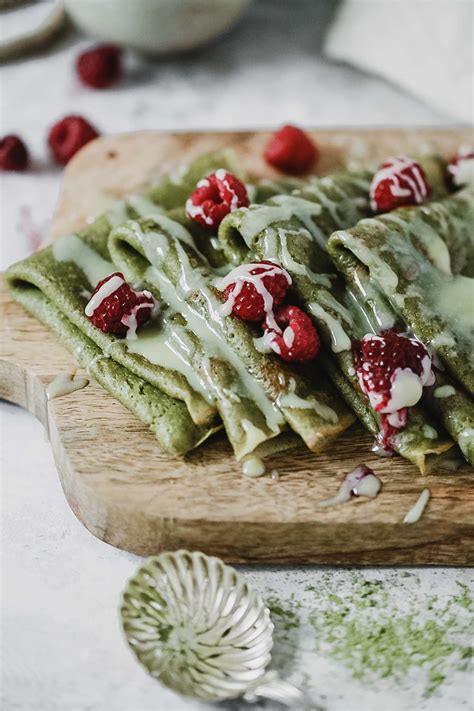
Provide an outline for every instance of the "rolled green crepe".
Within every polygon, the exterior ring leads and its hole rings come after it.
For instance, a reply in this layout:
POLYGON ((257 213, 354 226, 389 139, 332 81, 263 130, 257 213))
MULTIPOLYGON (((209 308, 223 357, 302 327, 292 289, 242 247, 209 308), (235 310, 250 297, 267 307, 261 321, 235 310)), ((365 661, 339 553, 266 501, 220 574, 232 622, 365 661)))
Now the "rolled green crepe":
POLYGON ((58 308, 45 292, 35 286, 25 272, 25 280, 10 274, 9 279, 13 297, 33 316, 50 329, 70 352, 74 354, 75 360, 79 366, 85 368, 106 390, 152 430, 162 448, 174 456, 182 456, 208 438, 218 427, 203 427, 194 424, 184 403, 167 395, 111 358, 58 308))
POLYGON ((393 323, 401 315, 412 331, 437 351, 451 372, 451 376, 437 369, 435 385, 424 390, 424 402, 439 417, 470 463, 474 466, 474 403, 461 384, 472 385, 472 363, 474 292, 474 280, 468 276, 473 262, 474 242, 472 231, 474 202, 472 191, 468 190, 422 208, 406 208, 373 220, 365 220, 350 232, 349 242, 353 244, 352 239, 360 240, 356 249, 346 246, 345 233, 333 235, 329 242, 329 249, 359 302, 365 304, 364 312, 376 316, 381 307, 385 314, 391 311, 393 323), (382 283, 386 274, 397 279, 396 287, 384 290, 382 283), (373 231, 380 233, 372 260, 373 231), (462 368, 456 383, 455 373, 461 363, 462 368), (451 300, 454 300, 451 314, 446 314, 451 300), (368 284, 372 292, 368 296, 368 284))
POLYGON ((459 271, 453 272, 450 253, 457 254, 455 244, 463 243, 468 246, 466 254, 472 249, 474 216, 474 191, 468 188, 437 203, 421 207, 403 208, 379 217, 363 220, 353 229, 336 232, 329 241, 328 249, 340 271, 347 274, 360 266, 366 269, 372 282, 396 311, 424 343, 430 344, 453 377, 472 395, 474 391, 473 347, 474 339, 474 320, 471 315, 474 301, 474 279, 465 276, 459 271))
MULTIPOLYGON (((367 333, 378 333, 382 330, 393 327, 400 331, 406 330, 407 326, 396 313, 388 301, 372 282, 368 272, 362 265, 353 263, 353 269, 347 269, 345 276, 347 283, 346 302, 350 305, 354 320, 354 326, 358 339, 367 333)), ((468 461, 472 464, 473 451, 471 446, 467 447, 465 441, 465 430, 470 427, 474 420, 473 404, 468 395, 442 371, 436 368, 434 385, 424 388, 423 403, 427 412, 432 412, 442 423, 455 442, 461 447, 468 461)), ((433 424, 429 422, 430 418, 427 414, 425 432, 433 434, 433 424)))
POLYGON ((117 270, 110 260, 107 245, 107 240, 111 225, 105 216, 79 234, 61 237, 51 246, 10 267, 6 275, 14 298, 18 298, 23 289, 26 299, 34 287, 41 291, 71 322, 112 359, 169 396, 184 401, 195 424, 214 428, 216 421, 216 411, 212 401, 190 385, 185 374, 178 369, 180 363, 174 363, 175 368, 170 372, 169 363, 173 356, 159 363, 152 363, 128 346, 134 342, 105 333, 94 326, 85 314, 84 309, 97 282, 117 270))
MULTIPOLYGON (((347 297, 346 284, 336 273, 326 249, 328 236, 337 228, 350 226, 370 213, 369 190, 372 174, 368 171, 344 171, 334 175, 313 179, 289 196, 273 198, 263 205, 235 211, 224 219, 219 230, 219 239, 227 258, 236 262, 248 260, 252 253, 263 259, 276 259, 289 271, 293 281, 292 288, 300 301, 315 320, 325 345, 325 352, 321 358, 328 373, 342 395, 369 431, 377 434, 380 429, 379 417, 372 409, 357 380, 351 348, 351 340, 373 330, 357 320, 361 308, 347 297)), ((396 450, 424 471, 429 461, 453 445, 445 436, 433 438, 433 433, 437 433, 429 415, 418 407, 411 408, 408 426, 394 437, 393 443, 396 450)), ((424 162, 435 192, 443 192, 442 162, 435 157, 424 162)), ((379 328, 394 325, 388 304, 384 310, 380 303, 377 312, 387 323, 379 324, 379 328)))
POLYGON ((232 315, 226 317, 222 311, 223 295, 211 285, 215 275, 196 250, 192 236, 178 223, 171 225, 168 217, 157 216, 154 220, 132 221, 114 229, 110 235, 109 248, 114 262, 131 278, 138 278, 173 310, 183 316, 190 331, 196 335, 201 344, 201 351, 197 351, 191 367, 208 379, 209 389, 215 394, 217 407, 237 456, 243 456, 240 452, 248 449, 248 441, 263 442, 281 433, 287 425, 302 438, 311 450, 319 451, 352 423, 353 417, 329 386, 312 382, 274 356, 259 352, 254 343, 255 333, 251 327, 232 315))

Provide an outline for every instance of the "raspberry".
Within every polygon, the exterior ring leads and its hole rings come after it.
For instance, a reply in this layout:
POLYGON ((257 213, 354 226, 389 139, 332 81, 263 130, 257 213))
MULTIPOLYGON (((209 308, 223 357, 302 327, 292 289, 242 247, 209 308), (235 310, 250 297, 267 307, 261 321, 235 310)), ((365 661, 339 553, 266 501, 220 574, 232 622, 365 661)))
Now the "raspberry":
POLYGON ((93 88, 107 88, 119 79, 121 72, 121 52, 119 48, 111 44, 104 44, 88 50, 80 54, 76 62, 76 70, 79 77, 83 84, 93 88))
POLYGON ((404 156, 388 158, 380 167, 373 179, 370 188, 371 207, 374 213, 389 212, 401 206, 419 204, 428 199, 431 194, 431 188, 427 180, 424 170, 418 162, 404 156))
POLYGON ((18 136, 12 135, 8 135, 0 139, 0 171, 22 171, 26 169, 28 162, 28 152, 26 147, 22 140, 18 136))
POLYGON ((150 291, 135 292, 125 280, 122 273, 116 272, 99 281, 95 288, 91 298, 85 308, 85 313, 96 327, 106 333, 111 333, 121 337, 128 335, 133 336, 138 328, 148 320, 156 310, 157 304, 150 291))
POLYGON ((456 155, 449 160, 447 168, 448 180, 453 188, 474 184, 474 146, 466 145, 462 145, 459 149, 456 155))
POLYGON ((360 342, 355 342, 353 348, 356 370, 361 388, 368 396, 372 406, 376 412, 393 414, 406 407, 414 405, 420 399, 423 386, 432 384, 434 377, 432 370, 432 360, 425 346, 418 339, 409 337, 393 330, 386 330, 381 336, 370 334, 364 336, 360 342), (401 389, 397 380, 401 377, 405 383, 401 389))
POLYGON ((216 228, 228 213, 239 208, 249 206, 249 201, 246 186, 234 176, 223 169, 219 169, 214 173, 199 181, 196 188, 186 202, 186 212, 189 218, 194 220, 202 226, 209 229, 216 228))
POLYGON ((380 433, 377 437, 377 441, 385 452, 394 452, 393 441, 393 437, 399 432, 406 427, 408 419, 408 408, 402 408, 393 415, 381 414, 381 429, 380 433))
POLYGON ((85 145, 99 135, 95 128, 82 117, 72 115, 64 118, 52 126, 48 136, 48 143, 55 159, 59 163, 64 165, 85 145))
POLYGON ((314 359, 319 351, 320 345, 318 333, 310 317, 297 306, 283 306, 275 311, 274 318, 280 330, 273 329, 266 319, 262 325, 265 332, 268 336, 268 342, 271 348, 285 361, 292 362, 306 363, 314 359))
POLYGON ((223 290, 226 298, 224 311, 228 313, 232 312, 243 320, 252 321, 261 321, 272 311, 274 307, 282 302, 291 283, 291 277, 280 265, 272 261, 263 260, 263 261, 242 265, 234 269, 225 277, 217 281, 216 285, 223 290))
POLYGON ((269 164, 283 172, 294 175, 300 175, 306 173, 313 165, 319 157, 319 149, 307 133, 296 127, 291 125, 285 125, 273 135, 266 147, 264 153, 264 157, 269 164))

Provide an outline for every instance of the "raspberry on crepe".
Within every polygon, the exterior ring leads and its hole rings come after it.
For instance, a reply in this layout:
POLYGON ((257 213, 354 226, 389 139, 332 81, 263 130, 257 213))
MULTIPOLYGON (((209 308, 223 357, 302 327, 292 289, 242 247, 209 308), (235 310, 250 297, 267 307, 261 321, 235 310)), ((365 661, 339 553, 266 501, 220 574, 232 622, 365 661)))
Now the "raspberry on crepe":
POLYGON ((223 169, 219 169, 214 173, 199 181, 194 191, 186 202, 186 213, 188 217, 207 229, 217 228, 224 217, 232 211, 250 205, 245 185, 234 176, 223 169))
POLYGON ((310 317, 297 306, 281 306, 273 315, 279 330, 270 326, 267 320, 262 324, 264 329, 268 343, 272 350, 284 360, 288 362, 306 363, 314 359, 319 351, 320 345, 318 333, 310 317))
POLYGON ((134 337, 137 329, 150 319, 157 307, 157 302, 149 291, 145 290, 140 292, 134 291, 130 285, 126 282, 122 273, 116 272, 99 281, 85 309, 85 314, 95 326, 104 332, 113 334, 120 337, 134 337))
POLYGON ((385 331, 380 335, 366 334, 360 342, 355 342, 353 350, 357 374, 362 391, 366 394, 374 411, 381 414, 382 430, 385 448, 390 449, 390 442, 392 435, 406 426, 408 413, 407 408, 417 404, 421 398, 423 387, 433 384, 435 378, 432 368, 432 358, 423 343, 417 339, 391 329, 385 331))
POLYGON ((280 304, 285 297, 291 282, 291 278, 286 270, 281 267, 276 261, 262 260, 263 261, 241 265, 230 272, 226 277, 219 279, 215 282, 216 287, 225 293, 226 299, 223 311, 226 315, 233 313, 241 319, 249 321, 261 321, 273 311, 274 307, 280 304))
POLYGON ((382 213, 389 212, 399 207, 420 204, 426 201, 431 196, 431 189, 425 173, 421 165, 415 160, 402 156, 389 158, 382 164, 372 180, 370 191, 371 209, 376 213, 382 213))

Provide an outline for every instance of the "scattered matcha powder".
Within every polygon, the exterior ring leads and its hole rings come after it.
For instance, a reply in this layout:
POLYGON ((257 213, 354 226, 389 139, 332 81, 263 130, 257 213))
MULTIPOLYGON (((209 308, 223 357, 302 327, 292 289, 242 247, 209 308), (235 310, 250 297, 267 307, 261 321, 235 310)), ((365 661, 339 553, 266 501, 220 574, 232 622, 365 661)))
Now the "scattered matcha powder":
POLYGON ((275 626, 275 666, 280 666, 284 656, 284 649, 293 654, 298 646, 300 633, 306 638, 309 629, 314 643, 314 652, 333 659, 347 668, 355 679, 367 683, 382 678, 390 678, 402 686, 414 671, 423 680, 424 696, 430 696, 454 672, 468 671, 472 655, 472 640, 474 632, 474 601, 466 585, 457 582, 460 591, 440 604, 436 595, 427 596, 420 600, 413 590, 405 590, 402 597, 404 604, 400 604, 400 597, 393 596, 393 590, 405 584, 400 578, 412 577, 416 582, 416 575, 403 572, 393 574, 389 582, 375 579, 363 579, 360 573, 353 572, 353 584, 343 589, 350 591, 341 593, 330 573, 324 578, 324 584, 317 587, 306 585, 304 589, 304 604, 293 594, 284 599, 268 590, 266 598, 275 626))

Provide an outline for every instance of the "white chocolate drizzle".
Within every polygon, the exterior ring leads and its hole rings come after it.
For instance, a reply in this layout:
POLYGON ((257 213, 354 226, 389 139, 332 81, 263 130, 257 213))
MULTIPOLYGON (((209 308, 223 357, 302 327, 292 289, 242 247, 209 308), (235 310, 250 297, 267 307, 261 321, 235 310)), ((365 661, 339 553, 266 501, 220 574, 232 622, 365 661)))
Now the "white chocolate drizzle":
POLYGON ((422 432, 424 436, 428 439, 430 439, 434 440, 438 438, 438 433, 435 428, 427 424, 423 424, 422 428, 422 432))
POLYGON ((250 457, 244 461, 242 467, 242 471, 243 475, 252 478, 256 478, 262 476, 265 472, 265 463, 259 458, 255 456, 250 457))
POLYGON ((240 456, 244 456, 256 449, 257 446, 268 438, 268 436, 265 432, 254 425, 250 420, 244 418, 240 421, 245 434, 245 442, 242 447, 240 456))
POLYGON ((280 228, 276 231, 272 228, 268 228, 265 233, 263 244, 263 252, 266 259, 276 258, 279 250, 282 265, 291 272, 298 275, 304 276, 314 283, 330 288, 331 284, 330 276, 326 274, 313 272, 309 267, 295 260, 291 255, 288 242, 288 237, 303 237, 311 240, 312 236, 307 229, 303 228, 297 231, 287 230, 280 228))
POLYGON ((378 494, 381 488, 382 484, 380 480, 373 472, 370 468, 363 464, 357 467, 346 475, 340 486, 339 490, 336 496, 319 502, 319 507, 330 507, 345 503, 349 501, 354 496, 358 497, 362 496, 370 498, 375 498, 378 494))
POLYGON ((183 314, 189 328, 203 343, 209 355, 213 354, 227 361, 236 372, 242 392, 254 401, 264 416, 270 430, 277 432, 285 420, 277 406, 270 399, 261 383, 251 375, 242 360, 230 345, 226 342, 224 320, 220 310, 221 304, 209 288, 199 269, 193 269, 186 254, 177 241, 172 242, 179 256, 181 278, 175 286, 164 273, 162 267, 169 246, 168 238, 158 232, 148 231, 144 234, 137 223, 129 222, 126 229, 133 229, 135 235, 141 240, 147 257, 152 265, 148 268, 147 279, 157 285, 164 300, 174 311, 183 314), (185 300, 194 289, 199 290, 200 295, 206 302, 207 318, 185 300))
POLYGON ((106 217, 111 227, 115 227, 119 225, 124 223, 128 218, 127 204, 123 201, 116 201, 112 206, 107 212, 106 217))
POLYGON ((417 501, 414 506, 410 509, 403 519, 403 523, 411 524, 417 522, 421 517, 425 509, 430 497, 430 490, 426 488, 421 493, 417 501))
POLYGON ((127 199, 127 203, 141 218, 154 218, 159 215, 163 214, 163 209, 148 197, 144 195, 136 194, 138 195, 132 195, 127 199))
POLYGON ((326 244, 326 239, 322 231, 315 224, 312 218, 319 216, 322 210, 320 205, 299 197, 283 195, 272 197, 272 205, 258 205, 242 209, 242 217, 239 227, 239 231, 248 247, 252 249, 255 238, 274 223, 289 220, 294 217, 300 220, 307 229, 312 238, 316 239, 323 249, 326 244))
POLYGON ((268 330, 264 332, 263 336, 253 339, 254 346, 258 352, 263 353, 270 353, 273 351, 278 352, 278 345, 274 341, 276 335, 275 331, 268 330))
POLYGON ((351 340, 344 329, 340 320, 332 315, 316 302, 308 303, 308 309, 312 315, 321 320, 326 324, 331 336, 331 347, 333 352, 337 353, 351 349, 351 340))
POLYGON ((76 234, 70 234, 60 238, 53 243, 52 249, 54 258, 60 262, 71 262, 83 271, 90 284, 94 287, 97 283, 105 278, 115 271, 115 267, 110 261, 106 260, 84 242, 76 234))
POLYGON ((46 388, 46 396, 48 400, 64 396, 86 387, 89 383, 89 379, 79 376, 74 378, 74 373, 70 374, 59 374, 50 382, 46 388))
POLYGON ((453 386, 448 384, 449 385, 438 386, 434 391, 434 398, 444 398, 449 397, 456 394, 456 390, 453 386))
POLYGON ((319 401, 313 396, 311 396, 305 399, 296 394, 296 385, 295 380, 291 377, 289 384, 287 393, 283 395, 278 395, 277 402, 281 408, 308 409, 313 409, 319 417, 334 424, 338 422, 338 415, 331 407, 319 401))
POLYGON ((209 404, 213 404, 214 400, 209 389, 207 379, 201 377, 196 369, 192 367, 192 360, 195 350, 194 344, 183 326, 165 322, 158 325, 154 323, 148 325, 140 331, 135 339, 130 339, 130 334, 127 334, 127 347, 129 352, 141 355, 153 364, 176 371, 184 376, 189 384, 194 390, 202 395, 209 404))
POLYGON ((85 308, 85 313, 88 317, 92 316, 96 309, 101 305, 104 300, 110 296, 122 286, 125 282, 123 278, 118 275, 115 275, 106 280, 97 291, 91 297, 85 308))

